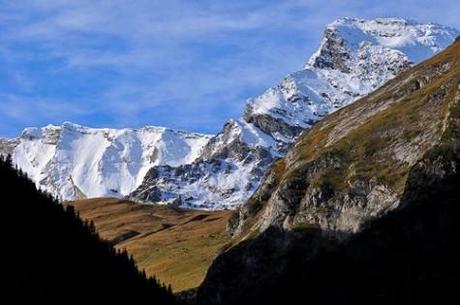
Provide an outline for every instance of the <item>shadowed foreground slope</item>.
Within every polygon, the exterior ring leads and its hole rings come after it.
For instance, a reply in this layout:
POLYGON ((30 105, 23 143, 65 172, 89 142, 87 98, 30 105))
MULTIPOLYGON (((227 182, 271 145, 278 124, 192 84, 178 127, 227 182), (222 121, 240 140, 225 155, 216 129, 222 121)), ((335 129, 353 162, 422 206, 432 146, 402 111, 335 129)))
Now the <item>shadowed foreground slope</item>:
POLYGON ((460 195, 460 41, 450 47, 433 58, 403 73, 369 96, 327 117, 302 136, 287 156, 275 165, 253 197, 230 219, 233 231, 242 241, 218 257, 211 267, 198 293, 198 304, 364 304, 458 304, 456 287, 460 281, 460 228, 458 224, 460 195))
POLYGON ((101 240, 95 231, 94 225, 83 221, 74 213, 74 209, 70 207, 65 208, 50 196, 37 190, 34 183, 23 174, 12 168, 10 159, 0 158, 0 187, 2 214, 3 251, 6 256, 1 259, 1 276, 4 283, 1 296, 5 301, 10 298, 8 302, 17 303, 27 300, 68 303, 77 301, 86 302, 103 299, 105 303, 123 300, 128 300, 134 304, 145 302, 160 304, 175 304, 172 294, 153 279, 138 271, 134 262, 126 253, 117 251, 108 243, 101 240))

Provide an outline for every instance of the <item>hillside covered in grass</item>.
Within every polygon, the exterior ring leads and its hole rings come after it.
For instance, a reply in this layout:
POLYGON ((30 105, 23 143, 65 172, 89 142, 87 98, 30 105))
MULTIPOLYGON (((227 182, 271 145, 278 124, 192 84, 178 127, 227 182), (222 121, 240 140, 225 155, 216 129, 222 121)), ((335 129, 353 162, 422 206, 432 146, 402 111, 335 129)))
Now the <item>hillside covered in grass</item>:
POLYGON ((346 232, 356 232, 366 222, 399 206, 401 196, 404 192, 411 168, 421 160, 427 152, 442 147, 447 136, 456 135, 460 77, 460 42, 456 42, 444 51, 419 65, 404 72, 368 96, 332 114, 316 124, 313 128, 301 136, 287 156, 277 162, 252 198, 232 217, 232 226, 237 234, 246 231, 263 231, 272 225, 287 229, 309 226, 327 230, 346 232))
POLYGON ((255 194, 230 220, 230 226, 235 237, 235 245, 216 259, 198 293, 198 304, 279 304, 291 299, 294 304, 449 304, 449 298, 457 298, 455 288, 460 279, 460 262, 458 248, 460 233, 458 223, 460 192, 460 43, 458 41, 443 52, 402 74, 365 98, 328 116, 300 137, 286 157, 277 162, 255 194))
POLYGON ((172 294, 154 278, 148 277, 137 269, 133 259, 124 251, 115 250, 110 243, 101 240, 92 223, 81 220, 72 207, 64 207, 49 195, 37 190, 34 183, 24 174, 12 167, 10 158, 0 157, 0 186, 2 217, 1 223, 4 236, 2 241, 3 257, 0 262, 1 276, 4 282, 1 295, 2 301, 13 300, 15 304, 22 301, 47 302, 61 302, 65 304, 69 302, 102 300, 106 303, 124 300, 128 300, 137 304, 144 302, 155 304, 176 304, 172 294))
POLYGON ((213 260, 230 239, 230 235, 226 231, 226 225, 231 211, 204 211, 181 209, 168 206, 147 204, 139 204, 126 200, 111 198, 96 198, 69 202, 79 213, 82 218, 93 221, 100 236, 109 241, 118 249, 126 249, 133 257, 140 268, 145 270, 148 275, 155 275, 160 281, 169 285, 175 293, 196 288, 200 285, 207 271, 213 260))

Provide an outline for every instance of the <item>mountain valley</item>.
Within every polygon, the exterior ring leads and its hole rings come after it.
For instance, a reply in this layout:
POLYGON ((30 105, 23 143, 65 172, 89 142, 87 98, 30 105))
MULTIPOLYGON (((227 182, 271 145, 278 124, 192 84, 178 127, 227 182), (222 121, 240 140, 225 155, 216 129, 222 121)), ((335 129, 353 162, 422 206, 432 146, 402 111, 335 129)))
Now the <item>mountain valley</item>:
POLYGON ((17 138, 0 138, 0 184, 3 201, 8 258, 4 263, 10 292, 18 298, 66 302, 74 293, 76 301, 87 302, 93 295, 107 302, 115 302, 201 305, 340 304, 449 304, 458 297, 456 292, 460 277, 460 231, 457 220, 460 204, 460 30, 433 23, 422 23, 399 18, 340 18, 327 25, 318 48, 298 71, 289 74, 278 84, 247 101, 241 117, 229 120, 215 136, 152 126, 119 129, 86 127, 73 123, 25 128, 17 138))
POLYGON ((227 211, 208 212, 204 211, 177 209, 160 205, 144 205, 113 198, 96 198, 76 201, 67 203, 75 208, 83 219, 93 221, 101 237, 110 242, 118 249, 126 249, 134 258, 139 268, 146 271, 148 276, 154 276, 164 283, 170 285, 175 293, 197 288, 202 281, 213 260, 230 240, 230 236, 225 229, 231 212, 227 211))

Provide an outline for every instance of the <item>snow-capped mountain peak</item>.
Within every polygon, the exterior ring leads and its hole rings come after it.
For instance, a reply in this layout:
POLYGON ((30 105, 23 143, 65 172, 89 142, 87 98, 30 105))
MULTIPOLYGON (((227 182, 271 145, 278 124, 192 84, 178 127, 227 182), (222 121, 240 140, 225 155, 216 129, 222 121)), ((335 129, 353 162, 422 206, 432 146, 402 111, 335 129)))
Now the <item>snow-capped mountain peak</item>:
MULTIPOLYGON (((433 23, 420 23, 399 18, 379 18, 371 20, 352 18, 341 18, 327 25, 318 51, 313 54, 306 65, 307 69, 310 66, 321 68, 323 58, 321 56, 326 51, 338 51, 334 48, 331 48, 331 44, 338 42, 344 44, 347 49, 347 54, 358 53, 360 49, 368 45, 378 46, 382 48, 386 48, 398 50, 409 58, 412 62, 419 62, 442 50, 454 40, 459 33, 456 29, 447 27, 433 23)), ((335 57, 340 57, 340 53, 334 53, 335 57)))
MULTIPOLYGON (((370 20, 351 18, 341 18, 326 26, 319 48, 310 58, 302 70, 287 75, 279 85, 268 90, 260 96, 248 100, 246 116, 250 121, 252 117, 270 116, 277 119, 292 127, 306 128, 325 115, 336 110, 369 93, 414 64, 426 59, 450 45, 460 33, 458 30, 431 23, 426 24, 409 21, 399 18, 381 18, 370 20)), ((266 126, 258 126, 273 136, 272 127, 266 126)))
POLYGON ((90 128, 66 122, 60 126, 49 125, 42 128, 26 128, 18 139, 0 140, 0 153, 12 153, 15 162, 28 173, 37 184, 64 199, 71 199, 83 196, 128 196, 134 200, 143 202, 164 203, 175 203, 184 207, 207 209, 235 208, 247 200, 257 188, 262 178, 275 160, 285 155, 297 136, 330 113, 370 93, 403 71, 447 47, 460 35, 458 30, 431 23, 420 23, 397 18, 381 18, 370 20, 351 18, 341 18, 327 25, 318 49, 301 69, 284 77, 282 81, 259 96, 248 99, 242 118, 229 120, 215 137, 178 131, 160 127, 146 127, 138 129, 122 129, 90 128))
POLYGON ((267 90, 261 95, 248 100, 243 118, 229 121, 217 135, 204 147, 202 155, 192 164, 176 167, 155 167, 147 173, 146 178, 140 187, 130 195, 131 199, 147 202, 173 202, 186 207, 210 209, 234 208, 243 203, 251 195, 274 160, 284 155, 299 134, 330 113, 370 93, 398 74, 424 59, 428 58, 450 45, 460 33, 454 29, 431 23, 419 23, 398 18, 382 18, 371 20, 351 18, 341 18, 326 26, 319 48, 310 58, 305 66, 299 71, 289 74, 277 85, 267 90))
POLYGON ((141 184, 143 177, 150 167, 157 165, 166 165, 177 166, 194 161, 199 155, 203 146, 208 142, 210 136, 174 130, 162 127, 149 126, 137 129, 125 129, 91 128, 65 121, 61 126, 48 125, 41 128, 25 128, 18 139, 0 140, 0 152, 7 153, 12 153, 14 162, 32 178, 40 188, 48 191, 62 199, 67 200, 82 197, 114 196, 119 197, 128 194, 141 184))

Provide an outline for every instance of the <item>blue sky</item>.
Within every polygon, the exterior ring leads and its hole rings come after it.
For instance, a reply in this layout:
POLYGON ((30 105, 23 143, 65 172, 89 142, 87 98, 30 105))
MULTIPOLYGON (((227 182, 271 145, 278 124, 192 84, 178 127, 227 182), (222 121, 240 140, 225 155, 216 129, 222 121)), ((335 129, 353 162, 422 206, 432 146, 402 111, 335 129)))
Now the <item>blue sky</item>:
POLYGON ((220 1, 176 0, 113 0, 109 1, 87 0, 0 0, 0 136, 15 136, 25 127, 60 123, 67 121, 97 127, 140 127, 146 125, 157 125, 208 133, 216 133, 227 119, 240 116, 246 99, 262 92, 279 81, 285 74, 299 69, 318 45, 324 26, 335 19, 346 16, 367 18, 396 16, 422 21, 431 21, 460 28, 460 1, 392 0, 383 1, 311 0, 274 1, 266 0, 220 1))

